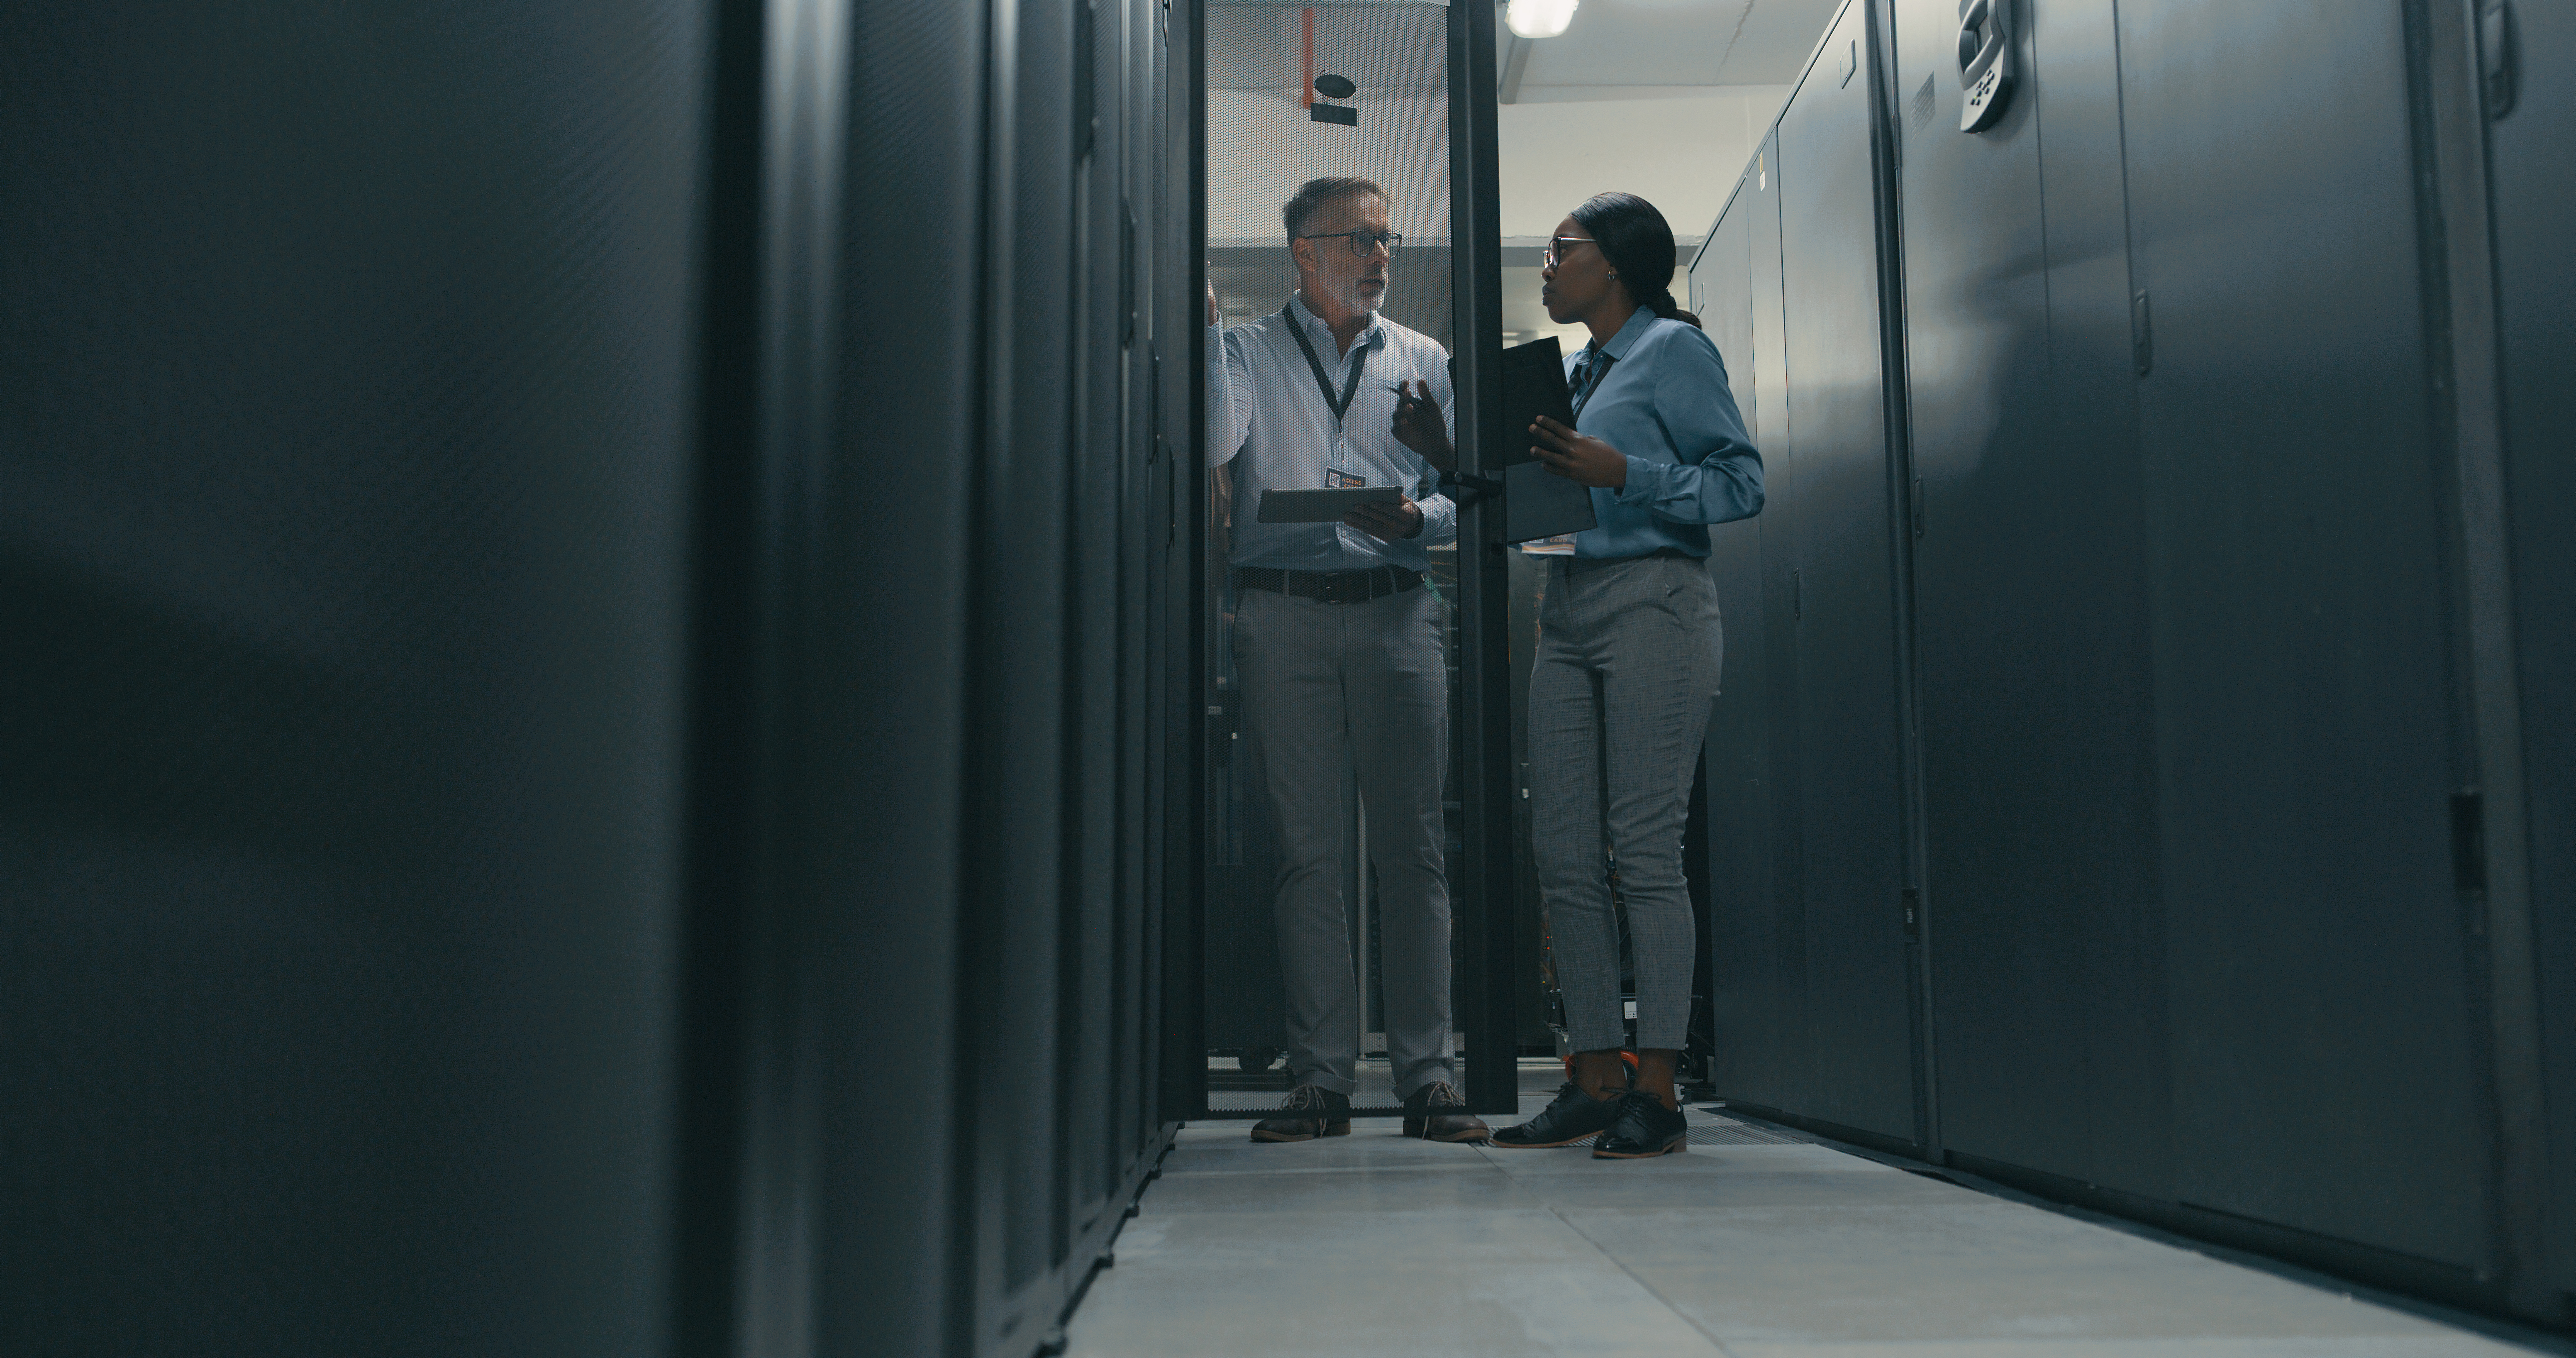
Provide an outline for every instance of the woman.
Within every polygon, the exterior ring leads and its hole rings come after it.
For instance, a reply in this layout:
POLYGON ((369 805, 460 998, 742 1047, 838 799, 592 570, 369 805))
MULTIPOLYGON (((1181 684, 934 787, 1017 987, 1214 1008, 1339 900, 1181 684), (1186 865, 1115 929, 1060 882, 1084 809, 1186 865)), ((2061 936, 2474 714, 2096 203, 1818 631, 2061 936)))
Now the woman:
POLYGON ((1575 427, 1544 418, 1531 427, 1535 454, 1551 471, 1590 487, 1598 524, 1551 554, 1529 699, 1535 853, 1573 1048, 1572 1078, 1539 1117, 1493 1136, 1497 1147, 1560 1147, 1598 1132, 1595 1158, 1646 1158, 1684 1149, 1686 1128, 1675 1090, 1676 1064, 1685 1039, 1698 940, 1680 861, 1680 840, 1710 704, 1717 692, 1723 644, 1704 525, 1752 517, 1764 504, 1759 454, 1750 446, 1717 349, 1671 295, 1675 242, 1663 215, 1636 196, 1614 192, 1590 198, 1559 224, 1544 257, 1542 297, 1552 320, 1586 325, 1592 337, 1573 372, 1575 427), (1624 1065, 1618 933, 1605 866, 1605 847, 1615 854, 1633 949, 1637 993, 1634 1083, 1624 1065))

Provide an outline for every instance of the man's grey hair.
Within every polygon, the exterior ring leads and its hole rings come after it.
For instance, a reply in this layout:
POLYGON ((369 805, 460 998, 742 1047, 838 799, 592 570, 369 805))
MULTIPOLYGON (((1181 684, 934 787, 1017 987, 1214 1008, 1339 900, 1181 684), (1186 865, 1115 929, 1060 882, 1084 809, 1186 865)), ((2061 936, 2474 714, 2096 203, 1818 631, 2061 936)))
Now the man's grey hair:
POLYGON ((1392 207, 1391 195, 1377 182, 1363 178, 1334 176, 1313 179, 1300 186, 1294 195, 1283 205, 1282 214, 1287 237, 1292 241, 1302 234, 1312 217, 1327 203, 1349 197, 1372 195, 1392 207))

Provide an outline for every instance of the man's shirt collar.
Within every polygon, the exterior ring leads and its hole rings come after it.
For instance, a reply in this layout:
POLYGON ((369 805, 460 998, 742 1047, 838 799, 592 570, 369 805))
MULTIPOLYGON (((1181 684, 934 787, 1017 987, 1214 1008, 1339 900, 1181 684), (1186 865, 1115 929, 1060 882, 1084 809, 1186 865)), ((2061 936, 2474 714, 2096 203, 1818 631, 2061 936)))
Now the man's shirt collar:
MULTIPOLYGON (((1307 329, 1310 338, 1334 343, 1330 327, 1306 306, 1301 290, 1292 295, 1289 304, 1292 319, 1307 329)), ((1384 338, 1384 326, 1381 313, 1373 312, 1369 314, 1369 323, 1355 339, 1354 345, 1377 344, 1384 338)), ((1318 355, 1328 352, 1319 345, 1318 355)))

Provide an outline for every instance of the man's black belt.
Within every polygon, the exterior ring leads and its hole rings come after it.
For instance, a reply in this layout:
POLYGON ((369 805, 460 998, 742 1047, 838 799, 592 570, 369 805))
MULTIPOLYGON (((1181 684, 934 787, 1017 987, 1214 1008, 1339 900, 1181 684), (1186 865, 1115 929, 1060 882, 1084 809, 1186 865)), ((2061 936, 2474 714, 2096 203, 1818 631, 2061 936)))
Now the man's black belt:
POLYGON ((1232 578, 1237 588, 1257 588, 1334 604, 1362 603, 1419 588, 1423 578, 1417 571, 1385 565, 1371 570, 1336 572, 1315 572, 1253 567, 1234 567, 1232 578))

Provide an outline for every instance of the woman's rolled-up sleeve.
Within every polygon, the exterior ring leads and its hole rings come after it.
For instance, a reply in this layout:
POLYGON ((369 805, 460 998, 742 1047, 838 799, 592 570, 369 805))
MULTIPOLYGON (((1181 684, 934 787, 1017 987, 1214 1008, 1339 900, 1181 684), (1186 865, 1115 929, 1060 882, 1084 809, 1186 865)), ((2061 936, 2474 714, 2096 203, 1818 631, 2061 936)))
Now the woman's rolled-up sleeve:
POLYGON ((1615 493, 1617 503, 1645 508, 1660 518, 1686 524, 1716 524, 1758 515, 1764 503, 1761 457, 1750 441, 1728 384, 1723 362, 1714 344, 1696 329, 1673 335, 1654 348, 1653 408, 1679 460, 1670 462, 1627 454, 1627 484, 1615 493))

